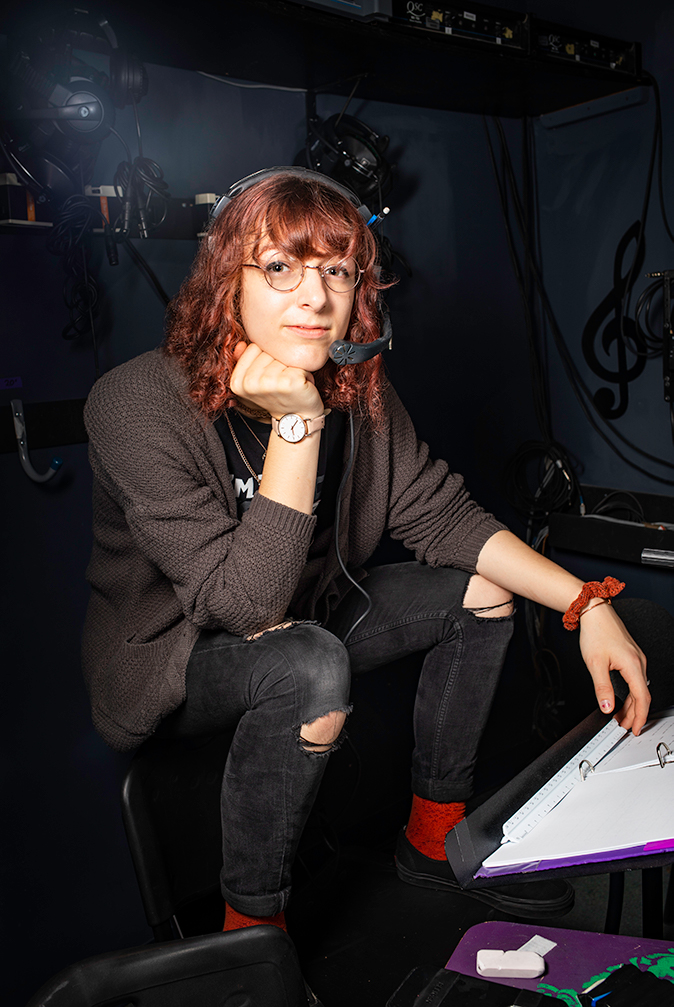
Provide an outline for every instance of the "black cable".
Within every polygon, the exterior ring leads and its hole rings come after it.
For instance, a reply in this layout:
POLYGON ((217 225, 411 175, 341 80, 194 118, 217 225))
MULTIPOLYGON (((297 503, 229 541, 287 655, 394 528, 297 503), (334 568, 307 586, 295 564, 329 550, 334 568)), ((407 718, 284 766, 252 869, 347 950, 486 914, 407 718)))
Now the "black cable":
POLYGON ((11 150, 11 141, 8 135, 3 135, 3 130, 0 128, 0 150, 5 158, 14 169, 17 175, 21 178, 28 189, 36 195, 45 196, 46 192, 45 188, 39 183, 25 166, 11 150))
POLYGON ((369 613, 372 607, 372 602, 368 593, 351 575, 347 569, 342 558, 339 542, 339 535, 342 495, 351 472, 355 456, 355 437, 353 413, 349 412, 350 447, 349 458, 338 489, 335 513, 334 538, 337 558, 342 571, 347 578, 360 592, 366 600, 367 604, 365 611, 352 625, 341 642, 345 644, 355 629, 365 618, 369 613))
POLYGON ((634 515, 641 524, 645 521, 645 516, 642 505, 636 496, 628 491, 616 490, 605 495, 603 498, 589 513, 595 515, 605 514, 618 510, 626 511, 634 515), (621 503, 619 498, 628 498, 628 503, 621 503))
MULTIPOLYGON (((496 119, 496 127, 500 137, 510 185, 518 228, 521 234, 531 273, 544 314, 547 319, 565 371, 581 410, 594 430, 614 453, 629 466, 655 480, 668 485, 674 485, 674 481, 652 473, 625 456, 601 428, 594 418, 588 405, 597 410, 591 393, 575 364, 558 325, 543 283, 538 264, 530 249, 528 239, 524 231, 524 222, 515 177, 501 124, 496 119)), ((603 422, 611 430, 612 434, 641 456, 667 468, 674 469, 674 464, 651 454, 640 448, 617 430, 610 421, 598 413, 603 422)), ((488 128, 487 135, 493 165, 496 164, 488 128)), ((516 277, 520 283, 521 270, 516 270, 516 277)), ((512 246, 512 237, 509 237, 509 247, 512 246)))
MULTIPOLYGON (((513 230, 509 219, 507 190, 508 166, 502 149, 501 172, 498 167, 486 120, 483 120, 502 213, 509 252, 523 307, 528 348, 534 410, 538 426, 544 438, 542 442, 529 441, 513 455, 504 469, 505 491, 510 503, 527 521, 526 542, 531 542, 535 523, 545 518, 553 510, 561 509, 569 504, 575 495, 581 496, 573 468, 563 448, 552 437, 549 404, 545 388, 545 378, 536 340, 532 303, 530 293, 532 282, 529 266, 531 253, 526 256, 524 267, 520 262, 515 246, 513 230), (532 463, 538 461, 538 483, 535 492, 530 488, 527 475, 532 463)), ((519 194, 515 193, 516 207, 521 219, 523 215, 519 194)), ((525 246, 529 246, 528 228, 524 227, 522 235, 525 246)))
POLYGON ((663 187, 663 137, 660 93, 659 86, 655 77, 651 73, 644 75, 649 79, 654 91, 656 108, 656 119, 659 136, 658 167, 658 185, 659 201, 662 219, 668 236, 674 243, 674 235, 668 221, 666 210, 663 187))
POLYGON ((119 163, 112 182, 122 202, 121 224, 119 220, 115 222, 115 230, 122 238, 129 235, 133 219, 137 219, 141 237, 147 237, 150 231, 159 227, 166 218, 170 196, 161 167, 153 159, 137 157, 133 162, 124 161, 119 163), (149 222, 147 218, 153 196, 158 197, 163 205, 160 219, 149 222), (148 191, 145 201, 143 197, 145 187, 148 191))
POLYGON ((127 160, 130 164, 133 160, 129 146, 119 132, 111 126, 110 132, 117 137, 117 138, 123 146, 125 150, 127 156, 127 160))
POLYGON ((116 130, 112 130, 124 147, 128 159, 119 163, 113 179, 116 192, 122 203, 122 212, 115 222, 114 229, 119 240, 128 239, 134 218, 137 222, 140 238, 148 238, 150 231, 158 228, 166 219, 170 194, 162 169, 157 162, 143 156, 142 136, 136 100, 132 98, 138 146, 138 158, 132 159, 130 149, 126 142, 116 130), (149 217, 153 196, 160 201, 162 209, 159 219, 151 221, 149 217), (147 189, 147 195, 144 199, 144 189, 147 189))
POLYGON ((565 453, 552 443, 529 441, 521 445, 507 463, 504 469, 507 496, 511 505, 529 521, 529 525, 544 519, 553 511, 563 509, 575 497, 581 496, 573 470, 565 453), (536 464, 536 491, 532 490, 526 473, 536 464))
POLYGON ((164 289, 160 281, 150 266, 138 250, 136 249, 128 238, 122 238, 121 242, 132 260, 138 265, 148 278, 158 296, 165 306, 168 306, 171 299, 164 289))
POLYGON ((56 216, 46 242, 47 251, 62 258, 66 279, 64 290, 64 299, 70 315, 69 323, 62 330, 62 338, 70 341, 91 333, 96 378, 100 377, 100 369, 94 315, 99 298, 97 282, 89 271, 87 262, 88 250, 85 243, 97 219, 101 217, 100 212, 92 202, 81 194, 75 194, 64 201, 56 216))
POLYGON ((334 128, 336 129, 345 113, 353 98, 357 89, 365 75, 360 75, 356 80, 348 97, 335 122, 334 128))
POLYGON ((488 128, 486 117, 482 117, 502 214, 505 227, 506 238, 509 252, 524 311, 525 328, 529 353, 529 361, 535 413, 538 426, 546 442, 552 441, 549 408, 544 392, 544 380, 535 338, 534 323, 524 272, 515 247, 513 231, 509 217, 505 172, 505 160, 503 156, 501 166, 503 173, 502 178, 497 165, 496 158, 488 128))
MULTIPOLYGON (((88 299, 87 307, 92 343, 94 362, 95 376, 96 380, 101 376, 98 351, 98 346, 93 311, 98 299, 97 287, 95 293, 95 297, 88 299)), ((91 278, 87 268, 86 253, 86 248, 82 245, 81 249, 84 278, 84 286, 86 290, 90 289, 91 278)))
POLYGON ((136 128, 138 144, 139 158, 143 159, 142 138, 136 98, 132 92, 131 96, 134 115, 134 119, 136 128))
POLYGON ((147 237, 150 231, 160 226, 166 218, 170 193, 161 168, 156 162, 143 156, 142 136, 136 100, 132 94, 132 99, 138 146, 138 157, 133 159, 128 144, 116 130, 111 130, 125 149, 127 160, 119 164, 112 181, 118 196, 122 203, 122 212, 115 222, 113 230, 114 240, 123 245, 133 262, 143 271, 162 303, 167 306, 171 299, 147 261, 131 242, 129 233, 134 216, 138 217, 140 237, 147 237), (162 214, 159 220, 148 225, 147 218, 153 194, 163 202, 162 214), (148 190, 147 200, 142 206, 142 191, 146 186, 148 190))
POLYGON ((664 341, 662 329, 657 333, 652 330, 650 319, 654 296, 663 289, 661 280, 656 280, 641 293, 635 308, 635 322, 637 333, 637 337, 647 348, 642 354, 648 359, 652 359, 662 354, 664 341), (645 319, 642 324, 642 314, 645 319))

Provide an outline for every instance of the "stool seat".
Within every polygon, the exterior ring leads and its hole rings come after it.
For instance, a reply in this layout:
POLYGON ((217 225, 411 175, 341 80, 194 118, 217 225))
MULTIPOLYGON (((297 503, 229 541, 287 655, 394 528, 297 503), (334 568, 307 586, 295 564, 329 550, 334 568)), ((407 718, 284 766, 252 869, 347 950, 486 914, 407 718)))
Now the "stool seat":
POLYGON ((153 945, 145 945, 99 955, 74 964, 49 980, 30 1000, 26 1007, 98 1007, 103 1004, 132 1002, 135 1007, 183 1007, 187 1004, 197 1004, 201 1007, 222 1007, 223 1003, 263 1004, 267 1007, 307 1007, 307 995, 293 943, 285 932, 274 926, 259 926, 231 932, 213 934, 153 945))

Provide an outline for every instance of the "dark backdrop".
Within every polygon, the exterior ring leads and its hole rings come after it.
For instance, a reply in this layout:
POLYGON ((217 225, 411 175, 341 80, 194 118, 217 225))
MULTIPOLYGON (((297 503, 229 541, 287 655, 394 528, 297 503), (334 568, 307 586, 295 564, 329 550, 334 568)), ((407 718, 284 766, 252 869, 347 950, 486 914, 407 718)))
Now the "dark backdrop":
MULTIPOLYGON (((6 846, 3 856, 6 1002, 19 1004, 53 972, 88 955, 149 939, 119 818, 117 790, 128 758, 111 753, 93 731, 79 669, 79 637, 88 595, 84 576, 90 545, 90 476, 84 444, 60 448, 64 469, 50 485, 38 486, 26 479, 14 454, 0 455, 3 544, 3 755, 6 846)), ((397 185, 389 200, 392 212, 385 231, 415 271, 389 295, 397 342, 387 361, 393 380, 433 452, 465 475, 474 496, 521 532, 502 492, 502 464, 525 439, 536 438, 522 311, 511 268, 480 116, 469 114, 355 99, 349 111, 391 137, 391 156, 397 164, 397 185)), ((649 103, 552 130, 534 121, 543 263, 551 299, 574 358, 593 387, 598 383, 581 360, 580 336, 585 320, 611 287, 615 245, 641 208, 654 116, 652 97, 649 103)), ((305 140, 304 99, 298 92, 236 89, 188 70, 149 64, 149 93, 139 105, 145 153, 160 163, 174 195, 221 191, 234 180, 265 165, 290 163, 305 140)), ((86 397, 95 375, 90 344, 63 341, 62 265, 44 251, 42 235, 0 235, 3 293, 2 377, 21 376, 25 402, 86 397)), ((595 0, 571 8, 561 0, 538 0, 536 14, 585 29, 643 42, 645 67, 657 76, 663 94, 665 195, 670 196, 673 14, 666 0, 624 3, 595 0)), ((100 356, 104 371, 156 345, 162 339, 163 307, 142 275, 122 252, 114 270, 100 253, 95 266, 102 297, 100 356)), ((547 339, 549 382, 556 436, 574 454, 582 481, 624 489, 669 492, 667 487, 634 471, 612 454, 587 425, 564 378, 556 349, 547 339)), ((673 457, 659 361, 652 361, 631 390, 631 404, 618 429, 655 454, 673 457)), ((674 612, 671 574, 570 555, 563 560, 587 578, 611 573, 628 579, 630 593, 655 599, 674 612)), ((141 249, 170 295, 177 291, 197 247, 192 241, 150 240, 141 249)), ((648 225, 645 271, 672 266, 670 247, 654 201, 648 225)), ((124 151, 114 138, 108 138, 99 153, 95 182, 108 185, 124 151)), ((117 127, 129 144, 135 143, 132 111, 118 112, 117 127)), ((341 109, 344 98, 324 95, 317 102, 320 116, 341 109)), ((517 162, 521 123, 505 123, 517 162)), ((33 451, 35 467, 46 469, 53 451, 33 451)), ((526 688, 528 671, 519 671, 518 688, 526 688)), ((1 392, 0 408, 8 410, 9 392, 1 392)), ((118 12, 116 30, 123 39, 124 20, 118 12)))

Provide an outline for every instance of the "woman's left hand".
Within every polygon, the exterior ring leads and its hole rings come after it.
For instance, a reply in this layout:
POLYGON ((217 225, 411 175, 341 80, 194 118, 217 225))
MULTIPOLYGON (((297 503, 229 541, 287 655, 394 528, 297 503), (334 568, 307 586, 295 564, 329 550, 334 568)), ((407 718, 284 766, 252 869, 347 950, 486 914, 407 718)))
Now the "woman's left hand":
POLYGON ((609 671, 618 671, 628 686, 630 691, 617 717, 619 724, 637 736, 646 722, 651 699, 648 684, 646 669, 646 658, 611 605, 595 602, 580 617, 580 647, 582 655, 593 680, 597 700, 602 711, 609 714, 614 708, 615 698, 609 671))
MULTIPOLYGON (((646 658, 612 607, 599 599, 592 599, 580 619, 580 650, 593 680, 598 703, 603 712, 610 713, 614 710, 615 698, 609 672, 614 670, 619 672, 629 687, 629 694, 617 717, 622 726, 639 734, 647 719, 650 701, 646 672, 646 658)), ((500 530, 488 539, 478 557, 477 572, 487 579, 514 593, 563 613, 578 596, 583 585, 582 581, 532 549, 507 530, 500 530)))

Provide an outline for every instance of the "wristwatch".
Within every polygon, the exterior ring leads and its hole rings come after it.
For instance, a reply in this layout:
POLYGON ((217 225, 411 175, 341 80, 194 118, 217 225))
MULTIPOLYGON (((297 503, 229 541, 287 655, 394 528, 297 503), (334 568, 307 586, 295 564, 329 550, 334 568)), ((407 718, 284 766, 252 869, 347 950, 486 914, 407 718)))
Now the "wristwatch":
POLYGON ((296 413, 287 413, 278 419, 271 417, 272 428, 279 437, 290 443, 298 443, 315 432, 325 428, 326 413, 312 419, 305 419, 296 413))

